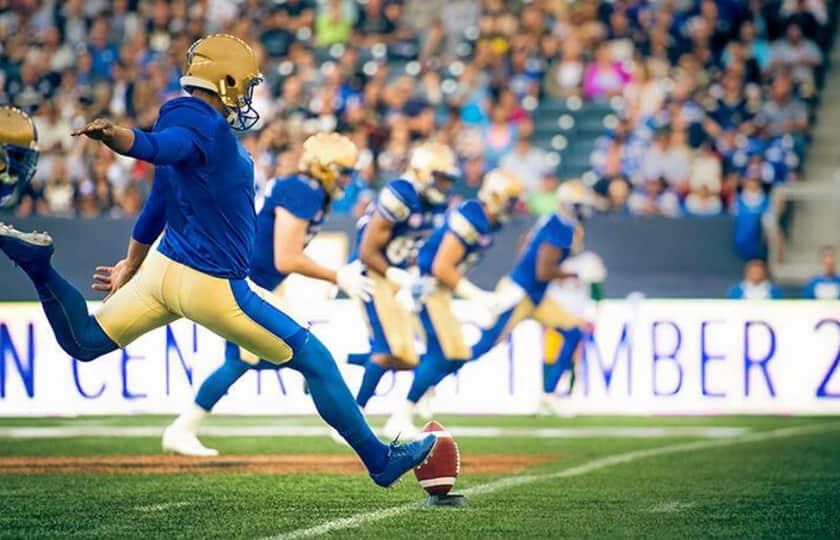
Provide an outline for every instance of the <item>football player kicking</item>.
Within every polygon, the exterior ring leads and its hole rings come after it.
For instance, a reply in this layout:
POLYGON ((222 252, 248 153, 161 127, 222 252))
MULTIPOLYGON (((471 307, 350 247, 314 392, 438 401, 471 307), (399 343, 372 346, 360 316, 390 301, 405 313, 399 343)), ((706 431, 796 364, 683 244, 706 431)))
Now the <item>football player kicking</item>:
MULTIPOLYGON (((497 317, 491 327, 482 330, 480 338, 467 354, 454 361, 451 355, 427 354, 416 371, 406 405, 397 411, 386 424, 386 434, 398 432, 414 433, 412 413, 417 400, 449 374, 457 371, 469 360, 478 359, 506 337, 519 322, 527 318, 535 319, 546 327, 561 330, 565 338, 556 360, 544 365, 544 394, 541 404, 552 396, 560 377, 568 366, 583 335, 585 320, 563 308, 546 295, 546 290, 552 281, 572 276, 560 266, 568 255, 582 245, 583 233, 581 221, 594 205, 594 194, 579 181, 568 181, 558 188, 558 212, 539 221, 529 233, 522 251, 509 275, 501 279, 495 291, 497 317)), ((450 327, 457 327, 457 320, 452 319, 450 327)))
MULTIPOLYGON (((319 133, 304 141, 298 174, 276 180, 257 217, 256 240, 249 277, 257 285, 272 292, 292 273, 335 283, 352 298, 368 300, 373 286, 369 279, 362 276, 358 266, 346 265, 335 271, 321 265, 304 253, 304 249, 319 230, 332 201, 339 197, 351 179, 359 152, 351 139, 336 133, 319 133)), ((229 340, 225 345, 225 358, 223 364, 204 381, 198 391, 193 406, 183 413, 163 433, 162 446, 164 451, 196 456, 216 456, 219 452, 203 445, 196 436, 200 423, 229 389, 249 369, 277 369, 277 364, 256 358, 229 340)), ((107 272, 100 279, 107 291, 108 277, 107 272)))
POLYGON ((417 403, 431 387, 472 358, 472 350, 466 345, 461 329, 461 323, 452 310, 452 294, 476 302, 492 315, 505 311, 504 299, 501 295, 481 289, 464 276, 478 260, 482 252, 492 245, 493 235, 511 215, 522 188, 518 179, 510 173, 495 168, 484 177, 476 199, 467 200, 448 213, 443 224, 436 228, 429 240, 421 247, 418 257, 418 265, 421 276, 433 278, 437 283, 435 290, 423 298, 420 319, 426 338, 426 351, 415 371, 407 403, 395 410, 383 429, 389 437, 415 437, 418 431, 412 423, 417 403))
POLYGON ((411 288, 423 287, 417 274, 408 270, 416 261, 417 252, 446 212, 448 193, 458 173, 456 156, 447 145, 427 141, 412 152, 407 170, 401 179, 393 180, 383 188, 378 197, 358 223, 357 245, 358 257, 365 269, 365 273, 375 283, 372 298, 364 303, 370 335, 371 352, 350 355, 348 362, 365 366, 365 372, 356 400, 363 409, 373 395, 377 385, 387 370, 411 370, 418 364, 419 358, 415 346, 416 315, 397 296, 411 295, 411 288))
POLYGON ((254 88, 262 80, 254 54, 249 45, 234 36, 215 34, 196 41, 188 50, 181 86, 191 95, 174 99, 163 105, 152 133, 128 129, 99 118, 73 133, 100 141, 118 153, 155 164, 155 188, 162 194, 154 208, 145 207, 129 245, 127 257, 109 272, 111 295, 93 315, 89 315, 84 297, 52 267, 53 241, 46 233, 23 233, 7 225, 0 225, 0 249, 30 277, 59 344, 69 355, 86 362, 125 346, 150 330, 186 317, 269 362, 298 370, 305 377, 320 415, 355 449, 376 485, 389 486, 428 456, 436 439, 431 435, 405 445, 383 445, 366 423, 327 348, 313 335, 281 311, 271 293, 247 280, 256 228, 253 162, 231 131, 251 128, 259 118, 251 103, 254 88), (166 228, 156 251, 147 242, 163 224, 166 228))

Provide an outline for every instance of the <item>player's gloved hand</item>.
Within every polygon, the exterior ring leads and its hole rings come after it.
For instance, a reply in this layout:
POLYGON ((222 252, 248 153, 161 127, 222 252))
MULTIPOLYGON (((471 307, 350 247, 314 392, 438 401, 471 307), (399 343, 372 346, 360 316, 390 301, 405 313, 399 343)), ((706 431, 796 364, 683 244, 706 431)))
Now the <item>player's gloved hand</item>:
POLYGON ((429 295, 434 292, 437 287, 437 283, 435 278, 415 276, 412 275, 412 280, 408 286, 400 288, 396 296, 397 302, 405 309, 410 312, 417 313, 421 310, 423 300, 429 295))
POLYGON ((112 266, 97 266, 93 278, 94 282, 91 287, 95 290, 102 291, 108 293, 103 301, 107 301, 111 296, 131 279, 137 270, 131 268, 127 261, 124 259, 119 261, 112 266))
POLYGON ((374 285, 372 281, 361 273, 361 265, 350 264, 340 267, 337 271, 336 281, 339 288, 352 298, 356 298, 366 302, 371 300, 374 289, 374 285))
POLYGON ((498 294, 479 288, 464 277, 458 283, 454 291, 457 296, 476 303, 480 305, 486 313, 485 316, 481 316, 479 320, 483 321, 479 326, 485 326, 487 320, 493 320, 499 315, 506 305, 505 299, 498 294))
POLYGON ((412 273, 406 270, 395 267, 389 267, 385 273, 385 277, 400 288, 409 288, 416 278, 412 273))

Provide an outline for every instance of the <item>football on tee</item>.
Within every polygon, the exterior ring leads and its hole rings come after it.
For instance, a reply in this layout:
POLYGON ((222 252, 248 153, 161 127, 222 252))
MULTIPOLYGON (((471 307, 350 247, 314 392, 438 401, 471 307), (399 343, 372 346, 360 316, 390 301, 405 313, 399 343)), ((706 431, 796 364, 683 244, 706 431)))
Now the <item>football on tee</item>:
POLYGON ((431 421, 423 427, 423 433, 432 433, 436 435, 437 440, 432 450, 425 461, 416 467, 414 471, 416 477, 421 486, 429 495, 446 495, 452 488, 458 475, 460 466, 460 458, 457 444, 450 433, 440 424, 435 421, 431 421))

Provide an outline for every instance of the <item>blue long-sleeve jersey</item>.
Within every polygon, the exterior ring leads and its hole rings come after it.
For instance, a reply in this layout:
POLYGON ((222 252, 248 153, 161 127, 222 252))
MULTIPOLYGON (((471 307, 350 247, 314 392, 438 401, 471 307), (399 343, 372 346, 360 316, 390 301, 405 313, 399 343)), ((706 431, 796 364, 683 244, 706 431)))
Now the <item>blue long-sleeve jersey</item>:
POLYGON ((158 249, 166 256, 187 266, 214 276, 240 280, 248 275, 256 229, 255 192, 252 160, 233 134, 225 118, 208 104, 194 97, 182 97, 166 102, 151 133, 135 130, 135 141, 127 155, 155 163, 155 177, 152 193, 134 231, 134 239, 146 243, 151 242, 165 225, 165 232, 158 249))

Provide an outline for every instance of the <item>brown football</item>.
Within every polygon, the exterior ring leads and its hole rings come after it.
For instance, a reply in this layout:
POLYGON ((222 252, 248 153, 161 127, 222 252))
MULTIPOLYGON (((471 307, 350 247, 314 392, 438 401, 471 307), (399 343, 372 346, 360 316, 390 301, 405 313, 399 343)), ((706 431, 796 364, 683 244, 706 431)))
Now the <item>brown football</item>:
POLYGON ((450 433, 440 424, 435 421, 431 421, 423 427, 423 433, 435 433, 437 441, 427 459, 414 469, 415 476, 423 489, 430 495, 445 495, 452 489, 458 475, 460 467, 460 458, 457 444, 450 433))

